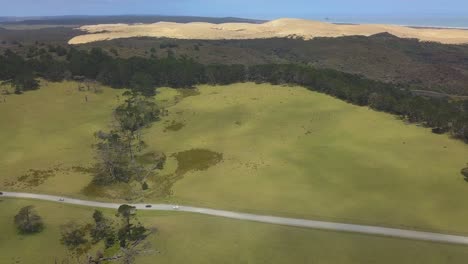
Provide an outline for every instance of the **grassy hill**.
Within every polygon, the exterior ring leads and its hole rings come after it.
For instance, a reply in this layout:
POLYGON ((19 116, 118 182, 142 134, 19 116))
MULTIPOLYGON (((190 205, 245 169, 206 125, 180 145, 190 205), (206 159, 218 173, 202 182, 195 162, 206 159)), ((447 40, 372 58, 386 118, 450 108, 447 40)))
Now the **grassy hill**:
MULTIPOLYGON (((461 203, 468 198, 467 186, 459 170, 467 164, 468 146, 445 135, 436 135, 424 128, 407 124, 390 115, 351 105, 328 96, 312 92, 302 88, 244 83, 224 87, 201 86, 196 90, 161 89, 156 100, 168 110, 168 115, 145 132, 144 137, 149 146, 148 151, 164 151, 169 158, 164 171, 150 182, 150 189, 140 198, 147 201, 165 201, 258 213, 333 220, 459 233, 468 233, 465 221, 468 216, 468 205, 461 203)), ((77 92, 77 83, 52 83, 38 90, 19 95, 7 96, 5 103, 0 103, 0 122, 3 128, 0 133, 0 186, 5 189, 79 196, 93 195, 100 199, 120 200, 129 196, 129 185, 120 185, 100 190, 87 188, 92 176, 87 171, 94 163, 93 133, 98 130, 108 130, 111 119, 111 113, 118 101, 117 97, 122 91, 104 88, 102 94, 77 92)))
MULTIPOLYGON (((136 263, 187 263, 187 258, 192 263, 278 263, 343 263, 350 264, 373 263, 391 264, 396 263, 406 264, 419 263, 443 263, 452 264, 463 263, 468 256, 468 249, 464 246, 442 244, 346 233, 313 230, 235 220, 185 213, 161 212, 138 212, 139 218, 147 227, 156 227, 159 231, 148 239, 154 250, 149 254, 138 259, 136 263)), ((35 264, 52 263, 66 257, 66 250, 59 242, 61 225, 73 220, 83 223, 89 223, 94 209, 76 206, 35 201, 3 199, 0 202, 0 263, 35 264), (20 208, 28 205, 34 205, 38 213, 42 215, 45 223, 45 230, 41 233, 29 236, 19 235, 13 225, 13 218, 20 208)), ((109 216, 115 212, 106 210, 105 214, 109 216)))

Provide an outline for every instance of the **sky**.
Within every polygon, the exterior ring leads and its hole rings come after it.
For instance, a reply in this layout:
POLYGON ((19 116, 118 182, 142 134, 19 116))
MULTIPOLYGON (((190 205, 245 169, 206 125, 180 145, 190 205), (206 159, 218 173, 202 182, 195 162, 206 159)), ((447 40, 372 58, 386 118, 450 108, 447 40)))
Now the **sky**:
POLYGON ((468 0, 341 0, 232 0, 226 1, 220 0, 96 0, 0 0, 0 16, 39 16, 62 15, 97 15, 130 14, 179 15, 223 17, 230 16, 250 18, 270 19, 285 17, 307 18, 337 16, 408 16, 451 15, 468 17, 468 0))

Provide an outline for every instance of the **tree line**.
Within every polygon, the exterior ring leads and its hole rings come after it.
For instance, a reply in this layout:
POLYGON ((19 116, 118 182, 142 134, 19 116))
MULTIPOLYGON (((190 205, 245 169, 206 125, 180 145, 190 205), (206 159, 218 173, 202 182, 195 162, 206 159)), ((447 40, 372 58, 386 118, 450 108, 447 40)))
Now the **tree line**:
POLYGON ((147 96, 155 95, 155 87, 168 86, 176 88, 189 87, 199 84, 218 84, 222 85, 240 82, 251 81, 259 83, 286 84, 295 84, 303 86, 311 90, 321 92, 360 106, 368 106, 373 109, 394 114, 410 122, 422 124, 433 129, 434 133, 449 133, 457 138, 468 142, 468 101, 458 100, 453 100, 449 98, 428 98, 415 95, 403 85, 393 84, 367 79, 361 76, 327 69, 318 69, 308 66, 297 64, 271 64, 251 66, 237 65, 203 65, 187 57, 177 57, 170 55, 164 58, 148 58, 134 57, 126 59, 109 55, 101 49, 95 48, 88 52, 71 47, 66 53, 62 49, 59 54, 48 52, 29 59, 7 50, 0 58, 0 80, 11 82, 17 94, 29 90, 38 89, 37 77, 52 81, 59 81, 76 77, 92 79, 115 88, 128 88, 147 96))

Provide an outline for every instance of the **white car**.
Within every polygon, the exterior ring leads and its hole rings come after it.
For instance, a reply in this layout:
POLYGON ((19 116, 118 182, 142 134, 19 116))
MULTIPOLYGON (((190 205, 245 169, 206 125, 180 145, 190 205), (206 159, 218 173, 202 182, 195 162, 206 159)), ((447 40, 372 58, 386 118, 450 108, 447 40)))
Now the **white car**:
POLYGON ((178 210, 180 208, 178 207, 180 206, 177 205, 173 206, 174 211, 175 210, 178 210))

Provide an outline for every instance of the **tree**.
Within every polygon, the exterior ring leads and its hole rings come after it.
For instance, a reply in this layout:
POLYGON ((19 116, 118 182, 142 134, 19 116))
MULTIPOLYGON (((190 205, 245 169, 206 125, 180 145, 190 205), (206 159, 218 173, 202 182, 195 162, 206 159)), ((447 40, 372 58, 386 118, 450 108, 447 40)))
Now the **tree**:
POLYGON ((120 245, 123 249, 129 245, 129 242, 134 242, 145 239, 148 234, 147 233, 148 230, 142 225, 139 223, 133 223, 132 221, 136 216, 136 207, 124 204, 119 207, 118 210, 117 216, 121 217, 123 223, 121 227, 118 231, 118 238, 120 242, 120 245))
POLYGON ((127 142, 123 141, 121 135, 116 131, 112 131, 108 133, 100 131, 94 134, 99 141, 95 146, 97 153, 97 158, 99 161, 96 165, 96 172, 93 181, 99 185, 108 185, 117 182, 129 182, 131 178, 130 159, 127 142))
POLYGON ((461 170, 461 173, 464 177, 467 182, 468 180, 468 167, 464 168, 461 170))
POLYGON ((127 226, 130 225, 131 218, 136 215, 136 207, 125 204, 122 204, 118 209, 117 216, 121 217, 123 219, 127 226))
POLYGON ((69 222, 69 223, 63 226, 62 228, 62 232, 61 243, 71 250, 78 250, 85 245, 88 241, 86 237, 86 228, 85 226, 81 226, 74 222, 69 222))
POLYGON ((141 96, 138 92, 124 93, 127 98, 123 104, 116 108, 114 116, 117 123, 117 128, 123 140, 127 145, 132 163, 134 163, 135 153, 141 151, 145 146, 145 144, 141 137, 142 129, 147 128, 151 125, 152 122, 159 120, 160 110, 158 109, 153 101, 141 96))
POLYGON ((147 146, 142 139, 142 130, 150 126, 152 122, 159 120, 160 111, 152 100, 140 95, 140 93, 134 91, 125 93, 126 99, 124 103, 116 108, 114 112, 114 128, 111 132, 107 133, 101 131, 95 134, 96 137, 99 141, 96 145, 98 163, 96 167, 96 172, 94 182, 101 185, 106 185, 118 182, 128 182, 133 179, 141 182, 147 178, 158 167, 154 166, 148 168, 143 165, 138 163, 136 156, 147 146))
POLYGON ((114 229, 113 231, 112 223, 109 219, 105 218, 102 212, 103 211, 95 210, 93 214, 94 224, 90 231, 90 235, 93 239, 93 243, 96 243, 102 240, 106 240, 105 241, 106 248, 111 247, 115 242, 114 229))
POLYGON ((43 230, 44 226, 42 219, 37 213, 34 209, 34 207, 32 206, 27 206, 22 208, 21 208, 18 214, 14 217, 14 221, 17 228, 20 233, 25 234, 30 234, 39 232, 43 230))
POLYGON ((15 92, 16 94, 20 94, 24 92, 25 91, 31 90, 35 90, 39 88, 39 82, 36 80, 31 72, 26 72, 18 74, 12 81, 14 88, 15 86, 15 92))
POLYGON ((146 73, 138 72, 133 75, 130 82, 130 87, 133 91, 140 92, 142 95, 147 96, 154 96, 155 94, 154 79, 151 75, 146 73))
POLYGON ((74 222, 70 222, 62 227, 62 234, 61 243, 67 247, 71 252, 77 263, 96 264, 100 264, 115 261, 120 261, 123 263, 134 263, 137 256, 150 251, 148 243, 143 243, 152 232, 139 223, 135 223, 136 219, 136 211, 135 207, 128 205, 123 205, 119 207, 117 214, 122 220, 121 225, 116 225, 115 222, 108 218, 100 210, 95 210, 92 216, 95 224, 79 225, 74 222), (112 255, 102 253, 107 249, 115 245, 117 241, 119 246, 117 253, 114 247, 106 253, 112 252, 112 255), (103 252, 99 249, 99 242, 104 242, 105 248, 103 252), (98 253, 94 255, 89 254, 92 248, 98 249, 98 253))
POLYGON ((119 55, 118 51, 114 48, 111 48, 110 51, 114 56, 118 57, 119 55))

